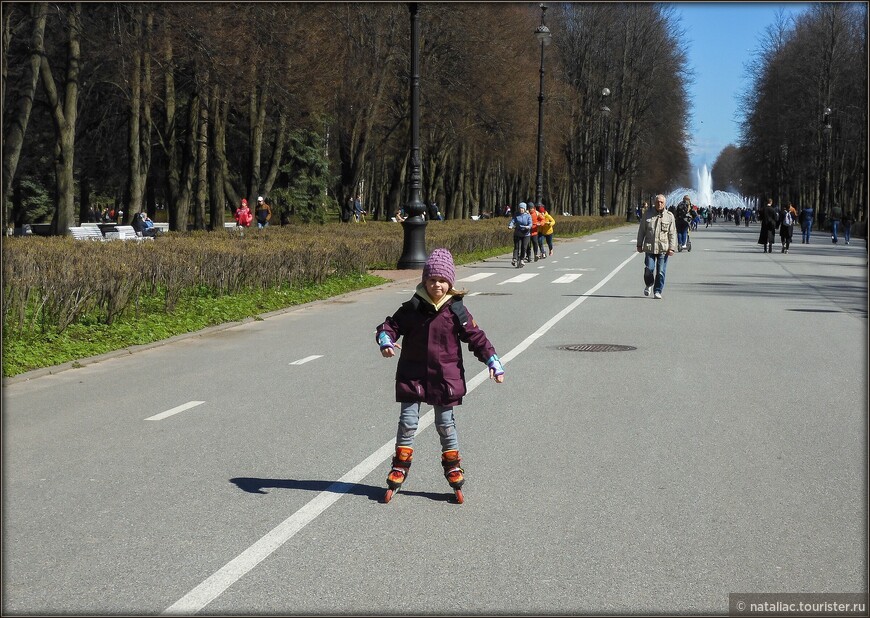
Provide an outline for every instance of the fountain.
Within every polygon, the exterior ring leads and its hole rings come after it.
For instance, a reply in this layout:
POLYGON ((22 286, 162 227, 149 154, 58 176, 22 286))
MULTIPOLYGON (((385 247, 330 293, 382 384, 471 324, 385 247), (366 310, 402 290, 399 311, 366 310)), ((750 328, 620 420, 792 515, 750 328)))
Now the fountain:
POLYGON ((674 190, 666 195, 666 207, 675 206, 682 200, 684 195, 689 195, 692 203, 700 208, 710 206, 732 209, 741 208, 754 208, 754 199, 746 198, 736 193, 712 190, 712 176, 705 165, 696 171, 696 188, 690 189, 682 187, 674 190))

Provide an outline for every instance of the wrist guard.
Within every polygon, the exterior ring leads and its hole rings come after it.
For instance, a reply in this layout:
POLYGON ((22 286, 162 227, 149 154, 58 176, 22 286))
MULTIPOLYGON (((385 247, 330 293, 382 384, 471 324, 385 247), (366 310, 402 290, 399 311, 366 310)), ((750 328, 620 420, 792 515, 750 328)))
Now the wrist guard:
POLYGON ((378 335, 377 342, 382 350, 388 348, 393 348, 394 346, 392 341, 387 333, 382 330, 378 335))
POLYGON ((499 376, 505 373, 504 367, 499 359, 498 355, 494 354, 489 359, 486 364, 489 368, 494 370, 494 376, 499 376))

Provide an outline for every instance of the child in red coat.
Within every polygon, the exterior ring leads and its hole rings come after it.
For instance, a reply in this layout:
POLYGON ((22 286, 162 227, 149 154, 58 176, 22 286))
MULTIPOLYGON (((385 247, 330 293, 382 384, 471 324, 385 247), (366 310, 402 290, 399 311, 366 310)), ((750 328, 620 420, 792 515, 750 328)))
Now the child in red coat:
POLYGON ((248 206, 247 200, 242 198, 240 207, 236 210, 235 217, 238 226, 245 227, 249 227, 252 221, 253 216, 248 206))

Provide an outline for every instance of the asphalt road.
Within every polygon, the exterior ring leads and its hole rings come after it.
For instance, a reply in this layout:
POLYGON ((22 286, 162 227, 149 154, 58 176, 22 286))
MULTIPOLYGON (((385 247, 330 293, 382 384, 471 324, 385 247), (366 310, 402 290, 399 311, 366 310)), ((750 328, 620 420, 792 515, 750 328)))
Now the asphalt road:
POLYGON ((833 247, 822 235, 788 253, 762 254, 756 228, 721 223, 693 233, 693 251, 671 257, 662 301, 642 296, 642 256, 634 251, 635 225, 558 243, 553 257, 513 270, 508 255, 457 268, 457 286, 470 290, 465 304, 507 362, 505 384, 485 380, 485 367, 465 351, 469 393, 456 415, 466 477, 465 504, 455 504, 441 470, 437 434, 429 424, 419 432, 409 480, 390 504, 381 503, 399 410, 392 390, 396 361, 379 356, 373 328, 410 296, 415 283, 398 282, 33 379, 12 380, 3 387, 3 614, 458 614, 727 613, 729 592, 868 592, 867 496, 867 256, 864 240, 833 247), (582 343, 632 347, 628 350, 590 352, 565 349, 582 343))

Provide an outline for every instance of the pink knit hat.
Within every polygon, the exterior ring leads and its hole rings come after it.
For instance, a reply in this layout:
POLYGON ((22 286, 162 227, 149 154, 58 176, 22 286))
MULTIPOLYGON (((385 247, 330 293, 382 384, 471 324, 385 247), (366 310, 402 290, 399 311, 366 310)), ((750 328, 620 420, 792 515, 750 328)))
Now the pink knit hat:
POLYGON ((424 284, 429 277, 440 277, 449 281, 451 289, 455 281, 455 270, 452 255, 448 249, 444 248, 439 248, 432 251, 423 267, 422 280, 424 284))

